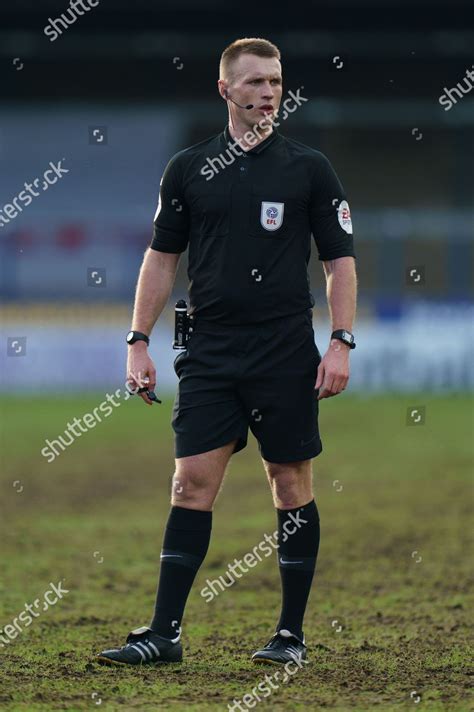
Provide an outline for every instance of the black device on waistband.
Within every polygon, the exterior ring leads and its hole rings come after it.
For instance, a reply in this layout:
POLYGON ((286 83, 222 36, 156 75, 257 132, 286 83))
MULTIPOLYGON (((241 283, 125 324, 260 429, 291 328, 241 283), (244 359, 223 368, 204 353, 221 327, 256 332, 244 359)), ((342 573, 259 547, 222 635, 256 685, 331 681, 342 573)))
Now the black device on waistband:
POLYGON ((192 331, 192 318, 187 312, 187 302, 183 299, 179 299, 175 306, 175 324, 174 339, 172 347, 176 350, 185 350, 187 347, 190 334, 192 331))

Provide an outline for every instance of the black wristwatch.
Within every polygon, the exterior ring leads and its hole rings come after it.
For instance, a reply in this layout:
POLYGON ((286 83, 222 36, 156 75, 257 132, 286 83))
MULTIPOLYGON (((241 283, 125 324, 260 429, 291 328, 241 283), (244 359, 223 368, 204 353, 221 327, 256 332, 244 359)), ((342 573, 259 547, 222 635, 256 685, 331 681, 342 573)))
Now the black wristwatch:
POLYGON ((337 339, 341 341, 350 347, 350 349, 354 349, 356 346, 355 340, 353 334, 348 331, 343 329, 339 329, 332 332, 331 339, 337 339))
POLYGON ((141 332, 132 330, 126 335, 126 340, 129 345, 131 345, 138 341, 145 341, 148 346, 150 341, 148 336, 141 332))

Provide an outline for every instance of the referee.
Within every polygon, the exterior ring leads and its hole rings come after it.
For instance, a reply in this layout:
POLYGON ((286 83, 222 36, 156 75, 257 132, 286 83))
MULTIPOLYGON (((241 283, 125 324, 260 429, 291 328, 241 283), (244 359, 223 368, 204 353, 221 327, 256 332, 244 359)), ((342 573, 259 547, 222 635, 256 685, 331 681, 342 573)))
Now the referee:
MULTIPOLYGON (((278 519, 278 560, 283 604, 273 637, 251 657, 256 662, 284 663, 306 658, 303 619, 315 569, 320 537, 319 516, 312 489, 312 459, 323 451, 318 428, 318 401, 342 393, 349 380, 349 352, 355 345, 352 330, 356 300, 356 274, 350 213, 344 190, 325 155, 279 133, 277 126, 282 95, 282 78, 279 48, 265 39, 247 38, 234 41, 221 55, 218 89, 229 110, 229 124, 222 133, 177 153, 167 165, 161 183, 153 239, 143 261, 138 281, 126 374, 132 385, 155 387, 156 371, 147 350, 151 330, 169 300, 181 254, 189 247, 189 301, 193 326, 187 347, 173 362, 180 383, 173 410, 176 464, 170 514, 165 531, 155 609, 150 625, 131 631, 123 647, 103 651, 96 657, 101 664, 140 664, 182 661, 181 622, 188 594, 208 550, 212 521, 212 511, 230 456, 246 446, 249 428, 257 439, 278 519), (312 320, 313 301, 307 270, 313 238, 324 269, 333 334, 323 358, 315 344, 312 320)), ((284 99, 283 107, 292 113, 305 98, 291 91, 292 106, 284 99)), ((145 391, 139 395, 149 405, 153 404, 145 391)))

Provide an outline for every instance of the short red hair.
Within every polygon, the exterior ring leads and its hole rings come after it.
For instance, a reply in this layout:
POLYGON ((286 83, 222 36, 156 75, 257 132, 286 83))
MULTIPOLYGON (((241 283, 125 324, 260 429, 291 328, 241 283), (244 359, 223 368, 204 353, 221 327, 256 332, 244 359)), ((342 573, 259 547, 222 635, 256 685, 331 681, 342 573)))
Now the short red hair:
POLYGON ((260 38, 242 38, 236 40, 226 47, 221 56, 219 70, 221 79, 226 79, 229 73, 229 67, 241 54, 252 54, 261 57, 282 59, 278 47, 266 39, 260 38))

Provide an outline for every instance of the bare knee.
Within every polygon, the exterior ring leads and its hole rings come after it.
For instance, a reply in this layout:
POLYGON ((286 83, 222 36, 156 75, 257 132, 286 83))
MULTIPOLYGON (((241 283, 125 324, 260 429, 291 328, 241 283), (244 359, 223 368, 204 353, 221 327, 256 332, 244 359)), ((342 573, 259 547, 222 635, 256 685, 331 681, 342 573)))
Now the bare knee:
POLYGON ((192 509, 211 509, 217 494, 214 489, 210 484, 208 478, 203 472, 187 467, 186 469, 178 470, 174 473, 172 481, 171 502, 172 506, 179 506, 192 509))
POLYGON ((272 494, 275 507, 282 509, 291 509, 305 505, 313 498, 312 485, 312 469, 311 460, 291 463, 274 463, 266 462, 265 466, 272 494))
POLYGON ((193 509, 211 510, 221 487, 225 474, 226 468, 237 441, 234 440, 219 448, 200 454, 176 459, 176 469, 172 481, 171 504, 193 509))

